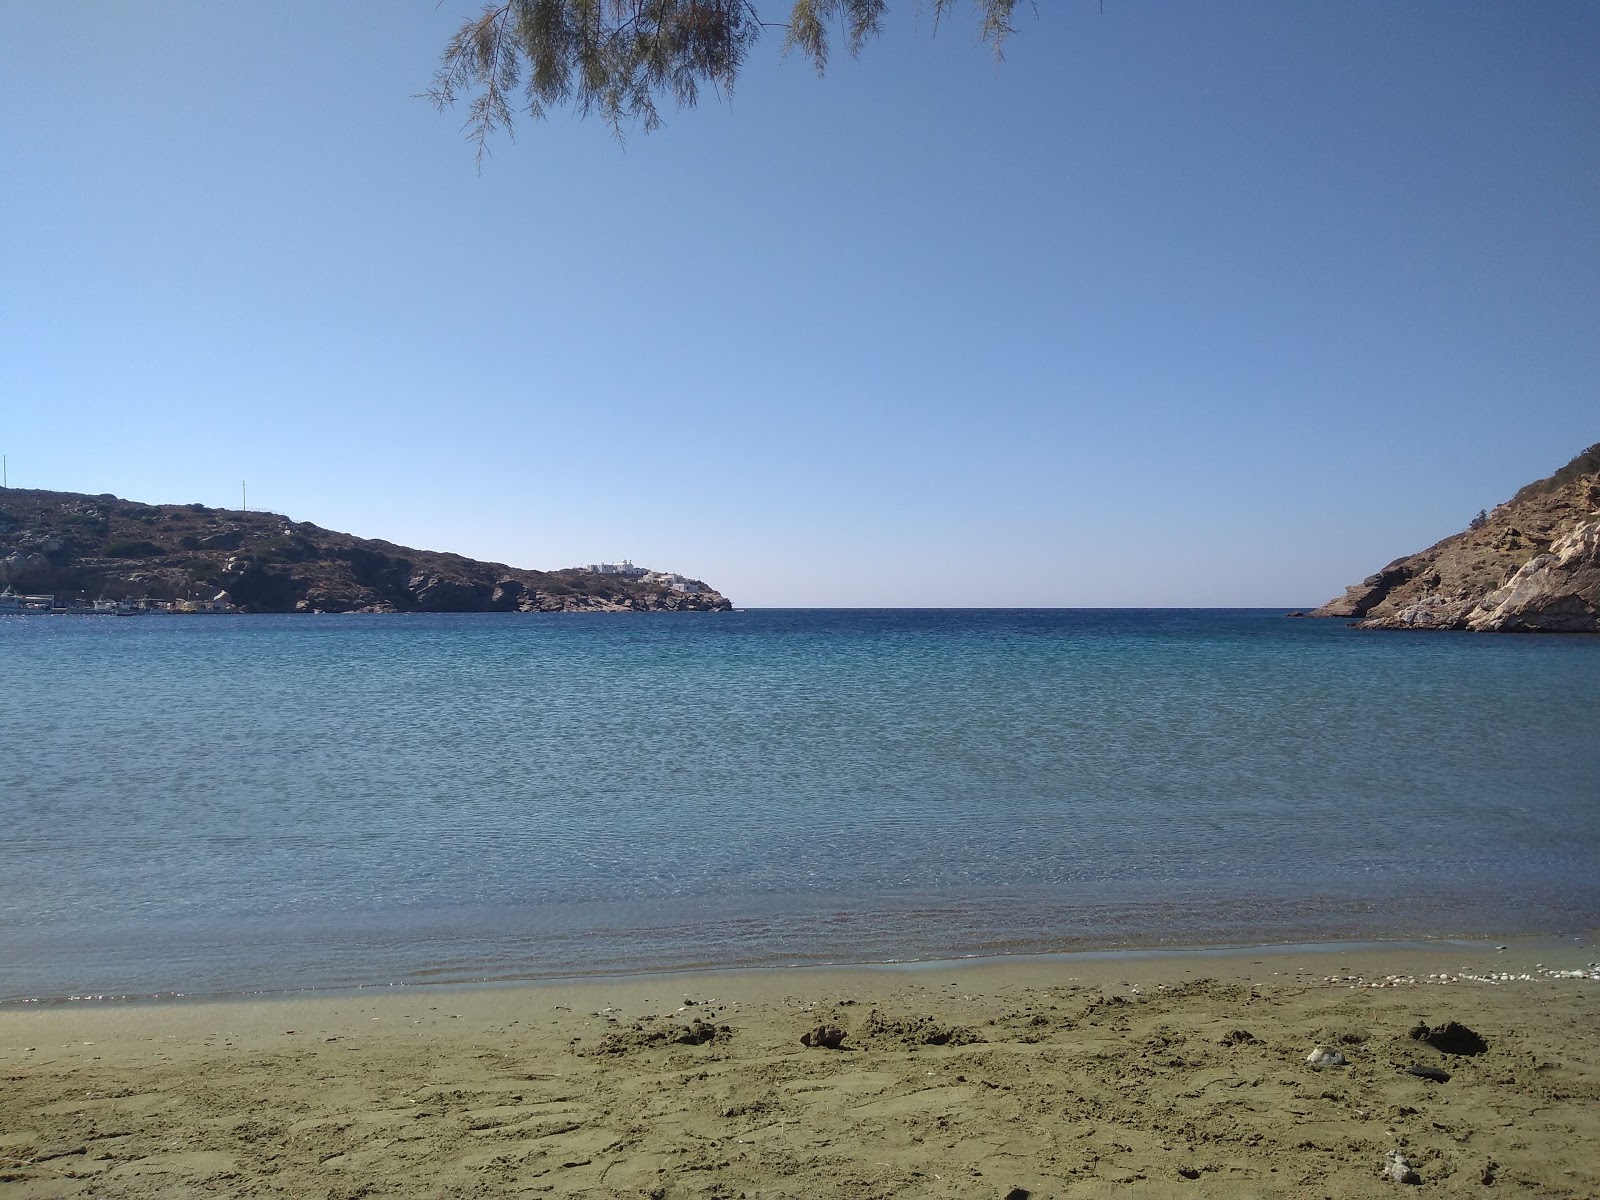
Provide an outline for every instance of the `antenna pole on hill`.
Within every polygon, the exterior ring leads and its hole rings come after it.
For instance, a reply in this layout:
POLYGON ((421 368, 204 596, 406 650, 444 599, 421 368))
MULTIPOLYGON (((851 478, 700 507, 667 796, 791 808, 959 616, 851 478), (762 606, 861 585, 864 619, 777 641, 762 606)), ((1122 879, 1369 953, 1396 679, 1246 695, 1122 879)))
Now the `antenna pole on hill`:
POLYGON ((245 481, 241 481, 241 511, 248 512, 246 484, 245 481))
POLYGON ((8 467, 6 463, 5 456, 0 455, 0 488, 8 488, 8 467))

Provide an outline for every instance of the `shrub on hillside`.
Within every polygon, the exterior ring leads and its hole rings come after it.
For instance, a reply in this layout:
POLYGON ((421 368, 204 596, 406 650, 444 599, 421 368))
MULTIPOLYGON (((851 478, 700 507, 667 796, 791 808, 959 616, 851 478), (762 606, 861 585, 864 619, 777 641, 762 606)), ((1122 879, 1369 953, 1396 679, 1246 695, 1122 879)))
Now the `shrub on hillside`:
POLYGON ((163 554, 162 548, 148 540, 118 539, 108 543, 103 552, 107 557, 134 558, 159 557, 163 554))

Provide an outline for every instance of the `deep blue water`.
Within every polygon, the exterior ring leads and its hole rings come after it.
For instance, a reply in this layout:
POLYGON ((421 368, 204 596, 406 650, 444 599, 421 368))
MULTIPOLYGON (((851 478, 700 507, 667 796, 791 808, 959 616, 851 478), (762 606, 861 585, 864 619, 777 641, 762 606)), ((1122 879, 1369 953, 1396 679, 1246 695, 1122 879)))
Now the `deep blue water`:
POLYGON ((1551 931, 1600 924, 1600 638, 1369 632, 1262 611, 800 611, 711 614, 0 618, 0 997, 213 991, 759 963, 840 961, 1089 947, 1551 931))

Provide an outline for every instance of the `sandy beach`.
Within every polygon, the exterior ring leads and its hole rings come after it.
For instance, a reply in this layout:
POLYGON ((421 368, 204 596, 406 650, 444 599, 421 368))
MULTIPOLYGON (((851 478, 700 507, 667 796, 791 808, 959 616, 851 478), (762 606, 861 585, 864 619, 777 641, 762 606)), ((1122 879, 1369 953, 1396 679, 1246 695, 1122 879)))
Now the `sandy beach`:
POLYGON ((811 1197, 1376 1196, 1392 1194, 1582 1196, 1600 1195, 1600 980, 1565 975, 1596 958, 1590 938, 1489 944, 1003 959, 913 967, 748 971, 453 989, 409 988, 207 1002, 23 1005, 0 1010, 0 1197, 377 1196, 811 1197), (1488 1046, 1478 1054, 1447 1054, 1410 1033, 1451 1022, 1470 1027, 1488 1046), (807 1048, 800 1038, 820 1023, 846 1031, 842 1049, 807 1048), (1405 1185, 1384 1176, 1390 1151, 1405 1157, 1421 1184, 1405 1185), (1317 1046, 1343 1056, 1345 1065, 1307 1064, 1317 1046), (1407 1073, 1414 1065, 1448 1073, 1446 1082, 1407 1073))

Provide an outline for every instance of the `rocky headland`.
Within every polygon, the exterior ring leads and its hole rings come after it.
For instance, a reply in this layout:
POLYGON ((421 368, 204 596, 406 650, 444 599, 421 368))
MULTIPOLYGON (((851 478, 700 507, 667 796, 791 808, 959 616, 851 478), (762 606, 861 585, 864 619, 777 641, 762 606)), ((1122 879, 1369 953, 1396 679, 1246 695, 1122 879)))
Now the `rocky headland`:
POLYGON ((1469 528, 1418 553, 1394 561, 1308 615, 1354 619, 1363 628, 1538 632, 1600 632, 1600 445, 1596 443, 1549 477, 1526 485, 1509 500, 1474 520, 1469 528))
POLYGON ((701 581, 643 571, 621 574, 578 568, 550 571, 527 570, 340 533, 268 512, 217 509, 199 505, 149 505, 103 495, 36 490, 0 489, 0 589, 74 597, 210 598, 225 592, 228 604, 244 612, 708 611, 730 609, 730 602, 701 581))

